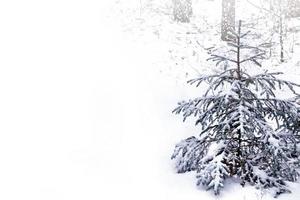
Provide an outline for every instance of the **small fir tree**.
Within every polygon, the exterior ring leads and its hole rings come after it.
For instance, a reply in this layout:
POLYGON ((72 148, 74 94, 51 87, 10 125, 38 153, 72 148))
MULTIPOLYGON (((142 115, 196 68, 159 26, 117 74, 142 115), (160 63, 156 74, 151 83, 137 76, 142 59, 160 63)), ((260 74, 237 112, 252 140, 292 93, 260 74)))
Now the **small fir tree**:
POLYGON ((190 84, 194 84, 198 87, 205 83, 209 84, 203 96, 192 100, 180 102, 174 113, 183 115, 184 121, 191 116, 196 117, 196 124, 202 128, 199 136, 187 138, 176 145, 172 158, 176 161, 176 168, 178 173, 197 171, 197 184, 202 186, 218 195, 227 178, 236 177, 243 186, 247 183, 263 189, 275 188, 275 196, 290 191, 287 186, 286 181, 296 181, 298 177, 299 158, 300 152, 298 145, 300 141, 299 128, 298 129, 299 108, 295 101, 299 96, 294 89, 297 84, 277 78, 280 73, 270 73, 266 72, 256 75, 251 75, 243 68, 246 63, 260 66, 259 60, 263 59, 265 52, 259 47, 254 47, 245 43, 248 33, 242 34, 240 20, 237 33, 232 32, 233 39, 227 44, 232 48, 223 55, 217 54, 212 54, 210 60, 216 61, 218 64, 223 63, 225 67, 222 72, 197 78, 189 81, 190 84), (293 93, 294 98, 285 100, 276 97, 276 90, 286 88, 293 93))

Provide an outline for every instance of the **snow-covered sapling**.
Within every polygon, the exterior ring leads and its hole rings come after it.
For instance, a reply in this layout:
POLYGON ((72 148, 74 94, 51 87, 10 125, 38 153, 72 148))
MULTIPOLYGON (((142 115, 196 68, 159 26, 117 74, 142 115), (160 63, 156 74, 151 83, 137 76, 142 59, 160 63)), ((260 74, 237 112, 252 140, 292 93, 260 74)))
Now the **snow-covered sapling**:
POLYGON ((285 181, 297 181, 300 150, 298 145, 300 141, 299 128, 299 106, 295 101, 299 96, 294 89, 297 84, 277 78, 282 73, 271 73, 265 72, 261 74, 252 75, 246 71, 245 66, 260 65, 259 61, 264 58, 264 51, 260 48, 246 44, 248 33, 241 33, 241 20, 237 29, 237 33, 233 32, 233 38, 228 44, 231 50, 222 54, 212 54, 210 60, 216 61, 218 65, 222 62, 226 66, 221 72, 210 75, 201 76, 187 82, 206 89, 202 97, 186 101, 180 102, 174 113, 183 115, 184 120, 191 116, 196 117, 196 125, 202 128, 199 136, 187 138, 176 145, 172 159, 175 160, 178 173, 197 171, 197 184, 202 186, 218 195, 227 178, 234 178, 240 181, 241 185, 249 184, 264 189, 274 189, 275 196, 290 191, 285 181), (288 99, 277 98, 276 91, 283 88, 292 93, 292 97, 288 99))

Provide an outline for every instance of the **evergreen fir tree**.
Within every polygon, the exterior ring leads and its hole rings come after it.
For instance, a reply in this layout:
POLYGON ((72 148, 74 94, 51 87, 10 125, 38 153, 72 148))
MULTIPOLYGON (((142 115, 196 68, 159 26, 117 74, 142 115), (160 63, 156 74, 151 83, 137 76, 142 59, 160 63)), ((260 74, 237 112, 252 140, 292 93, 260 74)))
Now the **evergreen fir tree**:
POLYGON ((266 72, 256 75, 248 74, 244 67, 245 63, 261 66, 259 61, 264 58, 265 52, 259 47, 254 47, 245 43, 248 33, 241 33, 241 22, 240 20, 237 33, 232 32, 233 38, 228 44, 232 49, 223 55, 217 54, 212 54, 210 60, 225 64, 225 68, 222 72, 197 78, 189 81, 190 84, 194 84, 198 87, 206 83, 210 83, 203 96, 192 100, 180 102, 174 113, 183 115, 184 121, 193 115, 196 119, 196 124, 202 128, 199 136, 187 138, 176 145, 172 158, 176 161, 176 168, 179 174, 191 171, 197 171, 197 184, 202 186, 218 195, 227 178, 237 178, 242 185, 249 184, 262 189, 275 188, 275 196, 290 191, 287 186, 286 181, 296 181, 299 175, 298 171, 300 150, 298 146, 299 142, 299 107, 295 101, 299 96, 294 89, 297 84, 277 78, 282 73, 270 73, 266 72), (294 98, 286 99, 281 99, 276 96, 276 91, 284 87, 293 93, 294 98))

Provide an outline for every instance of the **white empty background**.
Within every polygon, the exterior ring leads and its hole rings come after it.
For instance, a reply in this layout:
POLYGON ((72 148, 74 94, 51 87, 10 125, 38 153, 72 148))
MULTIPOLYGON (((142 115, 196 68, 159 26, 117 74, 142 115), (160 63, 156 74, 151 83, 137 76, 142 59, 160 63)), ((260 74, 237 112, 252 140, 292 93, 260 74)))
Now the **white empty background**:
MULTIPOLYGON (((161 94, 168 96, 168 89, 162 89, 154 97, 150 88, 159 88, 155 75, 147 73, 152 70, 147 62, 148 57, 157 50, 148 52, 144 47, 125 40, 117 20, 110 16, 110 8, 114 1, 90 0, 1 0, 0 5, 0 200, 75 200, 162 199, 177 199, 169 196, 173 189, 168 191, 163 187, 169 184, 181 187, 172 179, 170 180, 164 176, 165 172, 173 177, 177 177, 169 166, 171 150, 180 137, 174 137, 170 146, 166 145, 168 139, 164 125, 156 114, 157 109, 168 115, 178 99, 174 99, 171 105, 165 107, 163 101, 158 108, 156 104, 161 94), (166 150, 161 154, 161 149, 166 150)), ((186 179, 185 183, 187 191, 195 191, 194 182, 186 179)), ((183 194, 175 195, 181 200, 183 194)), ((169 130, 169 136, 174 134, 169 130)))
POLYGON ((109 5, 114 1, 74 0, 0 0, 0 199, 7 200, 53 200, 66 199, 71 200, 82 199, 115 199, 112 195, 119 195, 121 184, 125 184, 124 180, 117 180, 117 173, 121 166, 119 152, 120 145, 121 117, 118 113, 120 101, 115 99, 121 91, 116 84, 111 85, 112 76, 121 76, 116 73, 120 64, 126 65, 127 58, 122 55, 122 49, 117 46, 122 40, 118 28, 110 24, 106 17, 109 11, 109 5))

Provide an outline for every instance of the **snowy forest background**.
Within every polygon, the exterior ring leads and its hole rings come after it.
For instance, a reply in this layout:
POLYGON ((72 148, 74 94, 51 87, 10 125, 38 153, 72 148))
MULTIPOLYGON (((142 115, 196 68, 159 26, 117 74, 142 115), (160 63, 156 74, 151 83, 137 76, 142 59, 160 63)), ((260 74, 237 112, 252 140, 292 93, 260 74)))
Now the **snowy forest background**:
MULTIPOLYGON (((235 178, 227 181, 219 196, 196 186, 196 172, 177 174, 176 162, 170 159, 176 144, 185 139, 199 134, 200 129, 191 118, 182 123, 182 116, 172 114, 179 102, 200 97, 205 90, 187 84, 188 80, 198 78, 200 74, 209 74, 220 73, 224 66, 216 66, 212 60, 207 60, 211 54, 219 54, 229 49, 224 38, 224 2, 234 2, 234 23, 230 23, 232 19, 232 8, 228 8, 228 26, 237 27, 238 20, 242 20, 242 31, 251 31, 250 46, 263 45, 265 59, 259 59, 261 67, 248 63, 246 67, 248 73, 283 72, 281 79, 299 84, 300 70, 300 11, 298 1, 288 0, 184 0, 186 15, 174 17, 174 4, 179 1, 147 0, 111 0, 104 1, 88 0, 84 1, 56 0, 44 2, 33 0, 26 1, 13 0, 0 2, 0 119, 0 199, 25 199, 36 200, 45 199, 114 199, 156 199, 160 200, 205 199, 240 200, 273 199, 273 193, 247 185, 243 188, 235 178)), ((290 200, 300 198, 299 181, 286 183, 291 193, 280 194, 279 199, 290 200)), ((288 99, 295 96, 285 88, 275 93, 278 98, 288 99)))

